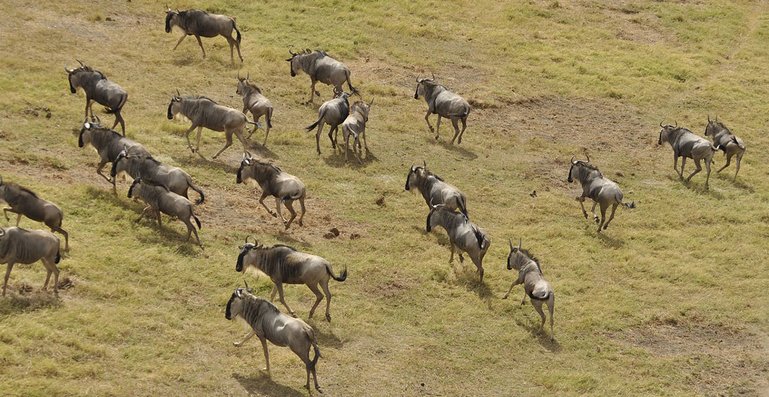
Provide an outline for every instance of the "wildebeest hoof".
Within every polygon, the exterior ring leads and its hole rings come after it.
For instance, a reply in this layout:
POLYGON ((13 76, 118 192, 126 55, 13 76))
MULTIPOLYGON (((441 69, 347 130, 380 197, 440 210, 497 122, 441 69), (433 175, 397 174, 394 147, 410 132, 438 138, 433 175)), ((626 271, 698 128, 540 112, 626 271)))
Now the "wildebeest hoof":
POLYGON ((270 215, 277 218, 277 213, 273 212, 269 212, 270 215))
POLYGON ((502 299, 508 299, 509 294, 505 294, 502 299))
POLYGON ((238 342, 233 342, 233 345, 236 347, 240 347, 242 344, 238 342))
POLYGON ((594 221, 595 223, 599 223, 599 217, 598 217, 594 215, 594 221))
POLYGON ((583 217, 584 215, 585 219, 588 219, 588 214, 585 212, 583 212, 583 217))
POLYGON ((328 322, 331 322, 331 318, 330 314, 327 313, 325 317, 328 322))
POLYGON ((322 95, 320 94, 319 91, 316 90, 315 93, 315 95, 320 96, 322 95))

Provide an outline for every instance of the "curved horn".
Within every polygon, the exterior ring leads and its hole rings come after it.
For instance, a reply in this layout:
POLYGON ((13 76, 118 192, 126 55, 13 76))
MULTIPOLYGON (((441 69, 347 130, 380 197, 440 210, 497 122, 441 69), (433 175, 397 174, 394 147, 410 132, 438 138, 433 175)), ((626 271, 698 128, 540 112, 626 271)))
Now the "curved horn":
POLYGON ((250 289, 246 281, 244 279, 244 283, 245 285, 247 290, 251 290, 250 289))
POLYGON ((5 234, 6 233, 4 228, 0 227, 0 237, 3 237, 5 234))
POLYGON ((659 123, 660 127, 664 128, 664 127, 662 123, 662 121, 659 123))
POLYGON ((675 121, 675 126, 677 129, 677 121, 675 121))
POLYGON ((240 80, 240 76, 239 71, 238 69, 237 75, 237 79, 240 80))
POLYGON ((426 162, 424 159, 423 161, 423 166, 426 170, 427 168, 426 162))
POLYGON ((522 247, 522 239, 519 238, 519 242, 518 249, 520 250, 522 247))
POLYGON ((372 98, 368 105, 371 106, 373 105, 374 101, 375 98, 373 96, 372 98))
POLYGON ((570 161, 572 164, 576 164, 575 158, 573 155, 570 161))
POLYGON ((249 236, 246 236, 245 239, 245 243, 248 244, 248 240, 249 236))
POLYGON ((78 59, 75 60, 82 66, 85 66, 83 62, 78 59))
POLYGON ((512 252, 513 246, 512 241, 513 240, 509 239, 509 245, 512 252))
POLYGON ((179 89, 178 88, 176 89, 177 95, 178 97, 182 97, 181 96, 179 89))
POLYGON ((707 116, 708 123, 712 122, 711 121, 710 116, 709 118, 709 113, 707 116))
POLYGON ((590 160, 589 155, 586 151, 585 154, 587 158, 587 162, 590 163, 590 160))
POLYGON ((95 116, 96 119, 99 124, 100 124, 100 118, 97 116, 95 116))
POLYGON ((247 72, 246 80, 249 80, 250 74, 250 72, 247 72))
POLYGON ((435 80, 434 72, 433 74, 431 71, 432 78, 430 79, 435 80))

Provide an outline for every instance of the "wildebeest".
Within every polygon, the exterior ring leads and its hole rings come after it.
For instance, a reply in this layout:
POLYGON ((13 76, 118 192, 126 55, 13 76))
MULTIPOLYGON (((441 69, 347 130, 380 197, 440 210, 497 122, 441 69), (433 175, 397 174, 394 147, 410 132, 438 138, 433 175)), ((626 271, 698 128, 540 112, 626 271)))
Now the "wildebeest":
POLYGON ((628 204, 623 203, 623 193, 617 184, 609 179, 603 176, 597 167, 591 164, 588 156, 588 161, 575 160, 572 157, 567 182, 572 183, 575 179, 579 181, 582 187, 582 194, 575 199, 580 202, 584 217, 588 220, 588 215, 584 206, 585 197, 593 200, 593 206, 591 211, 593 214, 594 220, 598 225, 598 233, 602 228, 605 230, 614 217, 617 206, 621 204, 628 208, 633 208, 636 206, 632 202, 628 204), (601 216, 600 221, 595 212, 596 205, 600 205, 601 216), (610 216, 606 221, 606 210, 611 204, 612 208, 610 216))
POLYGON ((172 50, 175 50, 185 37, 190 35, 194 35, 203 53, 203 59, 206 55, 200 37, 215 37, 221 35, 226 39, 230 47, 231 53, 231 62, 234 62, 233 47, 236 47, 241 63, 243 60, 240 49, 241 35, 240 31, 237 29, 235 19, 226 15, 212 14, 202 10, 192 9, 182 11, 167 9, 165 23, 165 32, 169 34, 174 26, 178 26, 184 33, 172 50), (236 38, 232 37, 233 29, 236 33, 236 38))
POLYGON ((167 117, 171 121, 177 114, 181 114, 190 120, 192 124, 185 134, 189 148, 194 153, 198 152, 203 127, 220 132, 225 131, 226 143, 222 149, 212 157, 215 158, 231 145, 233 132, 243 145, 244 153, 248 153, 247 148, 247 140, 242 136, 247 123, 255 124, 248 121, 245 114, 232 108, 220 105, 207 97, 199 96, 191 96, 185 97, 173 96, 168 106, 167 117), (190 132, 196 128, 198 128, 196 148, 192 147, 189 137, 190 132))
POLYGON ((674 169, 682 180, 685 163, 687 158, 692 158, 695 162, 696 169, 686 179, 687 183, 695 175, 702 170, 700 162, 704 160, 707 173, 705 187, 707 190, 709 187, 709 178, 711 171, 711 163, 714 154, 719 148, 706 139, 696 135, 686 128, 668 125, 663 125, 660 123, 661 130, 659 136, 658 145, 662 145, 663 141, 669 143, 673 149, 674 159, 674 169), (677 167, 678 157, 682 157, 682 163, 680 173, 677 167))
POLYGON ((726 164, 716 172, 720 172, 730 165, 732 156, 736 155, 736 170, 733 180, 735 180, 739 171, 742 157, 747 149, 743 141, 732 133, 723 123, 718 121, 718 119, 712 120, 708 117, 708 124, 705 130, 705 135, 710 136, 716 146, 723 151, 726 157, 726 164))
POLYGON ((440 177, 428 170, 425 162, 422 167, 412 165, 408 174, 405 186, 406 191, 416 188, 419 193, 421 193, 428 207, 440 204, 445 205, 446 209, 451 211, 458 210, 467 217, 466 197, 459 189, 447 183, 440 177))
POLYGON ((2 295, 6 296, 6 287, 12 269, 15 264, 31 264, 41 259, 47 271, 47 274, 43 289, 47 289, 51 274, 54 273, 54 293, 58 293, 58 284, 59 270, 56 265, 60 262, 60 240, 50 232, 41 230, 28 230, 16 227, 0 228, 0 264, 7 264, 2 291, 2 295))
POLYGON ((233 293, 226 306, 225 315, 226 319, 240 318, 250 326, 251 330, 241 341, 232 343, 237 347, 241 346, 255 334, 261 342, 266 363, 266 370, 270 375, 270 365, 267 340, 280 347, 287 346, 302 360, 306 367, 307 379, 305 387, 310 391, 310 373, 313 378, 315 389, 322 393, 317 381, 316 368, 318 360, 321 356, 313 328, 300 319, 293 318, 281 313, 273 304, 252 294, 249 288, 237 288, 233 293), (310 361, 310 347, 314 349, 315 357, 310 361))
POLYGON ((350 90, 354 93, 358 91, 351 85, 349 68, 340 62, 329 56, 324 52, 319 50, 313 51, 306 49, 305 52, 295 53, 290 50, 291 58, 286 59, 290 64, 290 74, 293 78, 301 70, 309 76, 311 80, 311 96, 308 102, 312 104, 315 95, 321 96, 315 88, 316 83, 319 82, 335 87, 336 90, 342 91, 342 85, 346 81, 350 90))
POLYGON ((65 251, 69 251, 68 242, 68 233, 61 227, 63 220, 63 213, 59 207, 48 201, 40 198, 32 191, 15 183, 4 183, 2 177, 0 177, 0 200, 4 201, 11 207, 3 209, 6 220, 10 221, 8 212, 17 213, 16 225, 18 228, 20 220, 23 215, 32 220, 42 222, 51 229, 52 232, 60 232, 65 238, 65 251))
POLYGON ((490 239, 485 232, 481 230, 478 226, 468 220, 464 214, 452 211, 442 204, 433 205, 426 219, 426 231, 430 232, 434 226, 441 226, 446 230, 450 241, 451 255, 449 263, 453 262, 455 247, 459 250, 459 254, 460 262, 463 262, 462 252, 466 252, 476 266, 480 276, 480 282, 483 282, 484 270, 482 264, 483 259, 490 245, 490 239))
POLYGON ((416 78, 417 85, 414 98, 418 100, 420 95, 423 96, 428 105, 428 109, 425 118, 430 131, 436 133, 435 139, 439 139, 439 130, 441 121, 441 117, 450 118, 455 131, 455 135, 452 139, 452 145, 458 137, 458 144, 461 144, 463 134, 466 128, 466 121, 471 109, 469 103, 462 97, 450 91, 444 86, 436 83, 434 78, 416 78), (436 127, 434 130, 428 119, 431 114, 438 114, 436 127), (459 120, 462 122, 462 129, 460 132, 458 125, 459 120))
MULTIPOLYGON (((359 151, 361 151, 360 138, 362 136, 366 153, 370 152, 367 146, 365 131, 371 105, 373 104, 373 99, 368 104, 363 101, 357 101, 353 104, 347 117, 342 124, 343 132, 343 137, 345 141, 345 162, 348 158, 349 146, 349 142, 351 135, 354 139, 353 144, 353 150, 359 163, 361 162, 359 151)), ((336 143, 336 137, 333 142, 336 143)))
POLYGON ((78 146, 82 148, 89 144, 95 148, 100 157, 100 161, 97 167, 97 174, 101 176, 113 185, 113 192, 116 193, 115 179, 108 177, 102 173, 103 167, 109 162, 114 162, 122 150, 129 148, 132 152, 149 156, 149 152, 141 145, 129 139, 122 136, 113 130, 100 126, 96 117, 92 122, 85 122, 81 128, 78 140, 78 146))
POLYGON ((279 216, 284 223, 287 230, 296 216, 296 212, 293 207, 293 201, 299 200, 301 208, 301 214, 297 224, 303 227, 303 218, 306 212, 305 205, 306 190, 304 183, 295 176, 282 171, 280 168, 269 162, 251 157, 247 155, 242 160, 236 176, 236 183, 242 183, 250 179, 255 180, 259 185, 262 191, 259 203, 274 217, 279 216), (264 200, 268 196, 275 196, 277 213, 272 211, 265 205, 264 200), (291 212, 291 217, 287 222, 281 212, 281 203, 291 212))
POLYGON ((317 298, 309 313, 309 319, 313 316, 315 310, 323 299, 323 294, 318 290, 319 283, 326 295, 326 319, 331 322, 330 309, 331 294, 328 285, 330 277, 339 282, 345 281, 347 277, 347 268, 345 267, 339 276, 334 276, 330 262, 322 257, 301 252, 291 247, 279 244, 271 247, 265 247, 257 242, 249 243, 247 237, 245 245, 238 247, 241 251, 237 258, 236 267, 236 272, 243 272, 251 266, 270 277, 274 284, 270 297, 273 302, 277 292, 280 300, 292 316, 296 313, 286 304, 284 297, 283 284, 306 284, 317 298))
POLYGON ((316 139, 316 145, 317 153, 321 154, 319 143, 320 137, 324 123, 329 124, 330 128, 328 136, 334 149, 336 148, 336 141, 334 133, 338 131, 338 127, 349 115, 350 108, 348 99, 350 94, 334 89, 338 96, 323 103, 319 109, 319 119, 305 129, 309 132, 317 126, 316 139))
POLYGON ((550 284, 545 280, 538 260, 526 250, 521 248, 521 243, 520 239, 518 247, 514 247, 509 240, 510 252, 507 259, 507 270, 518 269, 518 276, 512 283, 508 292, 504 295, 503 299, 507 299, 513 287, 519 284, 524 284, 524 294, 521 304, 524 305, 527 294, 530 297, 532 305, 541 317, 540 331, 543 329, 545 322, 545 315, 542 309, 543 303, 547 303, 550 316, 551 336, 551 340, 554 339, 553 324, 554 298, 554 291, 550 284))
POLYGON ((198 245, 203 248, 197 232, 191 221, 191 217, 195 221, 199 230, 202 227, 199 219, 194 213, 192 203, 187 199, 175 193, 168 190, 165 186, 144 182, 141 176, 135 179, 128 191, 128 198, 135 196, 141 199, 146 205, 136 222, 139 222, 146 214, 151 213, 155 215, 159 226, 161 225, 161 212, 182 221, 187 227, 188 232, 186 241, 189 241, 191 234, 195 235, 198 245))
POLYGON ((121 111, 127 100, 128 96, 127 92, 117 84, 109 80, 102 72, 95 70, 78 60, 81 66, 74 69, 64 68, 68 75, 68 79, 71 93, 75 94, 78 87, 82 88, 86 96, 85 116, 84 120, 87 121, 89 113, 93 118, 92 103, 94 101, 106 107, 108 113, 114 113, 116 118, 112 130, 120 122, 123 136, 125 136, 125 123, 121 111))
POLYGON ((188 189, 192 189, 198 193, 200 197, 195 204, 202 204, 205 199, 202 189, 195 185, 190 175, 179 167, 173 167, 163 164, 151 156, 146 156, 143 152, 136 153, 130 148, 125 148, 118 156, 113 163, 110 174, 114 181, 118 173, 125 172, 133 178, 136 178, 142 175, 158 184, 165 186, 171 191, 189 200, 188 189))
POLYGON ((257 123, 248 138, 253 134, 261 117, 265 115, 266 127, 266 131, 263 146, 266 146, 267 139, 272 126, 271 122, 273 113, 273 105, 262 93, 261 89, 249 80, 248 76, 245 78, 238 77, 238 82, 236 90, 236 94, 243 96, 243 113, 250 111, 252 115, 254 122, 257 123))

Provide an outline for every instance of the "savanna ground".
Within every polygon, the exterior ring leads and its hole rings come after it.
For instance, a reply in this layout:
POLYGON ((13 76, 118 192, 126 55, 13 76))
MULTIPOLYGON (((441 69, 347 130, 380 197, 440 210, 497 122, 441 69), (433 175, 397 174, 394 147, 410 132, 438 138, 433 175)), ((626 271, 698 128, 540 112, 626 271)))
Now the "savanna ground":
MULTIPOLYGON (((163 32, 164 3, 147 1, 39 2, 4 0, 0 34, 0 176, 27 185, 63 208, 72 248, 60 266, 70 288, 62 290, 58 300, 40 290, 45 275, 41 264, 15 267, 8 296, 0 302, 0 395, 305 395, 303 365, 288 349, 271 347, 273 379, 258 369, 265 365, 258 341, 237 349, 230 344, 247 331, 224 318, 224 306, 233 289, 247 279, 263 296, 270 292, 269 280, 234 273, 237 246, 249 234, 266 243, 286 243, 330 259, 337 271, 348 265, 349 280, 331 285, 333 323, 312 319, 323 355, 317 369, 322 388, 331 396, 668 395, 767 395, 769 391, 769 276, 766 245, 769 198, 766 161, 769 85, 769 6, 766 2, 696 1, 383 1, 379 2, 185 1, 168 3, 175 8, 195 7, 237 16, 245 63, 232 66, 224 38, 203 40, 209 57, 203 60, 193 37, 171 51, 179 35, 163 32), (143 143, 164 162, 185 168, 206 191, 209 201, 198 209, 205 251, 185 242, 182 223, 133 222, 142 207, 125 197, 128 184, 122 182, 117 197, 94 171, 98 155, 76 147, 85 96, 69 94, 63 65, 74 66, 76 57, 100 70, 130 92, 124 112, 129 137, 143 143), (184 121, 164 119, 171 94, 201 94, 240 109, 234 86, 237 72, 250 74, 277 107, 267 151, 255 144, 252 151, 275 160, 283 169, 302 178, 310 191, 305 227, 286 230, 255 203, 259 188, 234 184, 241 151, 237 142, 216 161, 206 161, 186 150, 184 121), (317 106, 304 105, 310 80, 304 75, 291 79, 285 58, 289 47, 323 49, 349 65, 364 99, 376 98, 367 132, 373 155, 362 165, 347 164, 324 143, 322 156, 315 155, 313 136, 301 128, 315 120, 317 106), (402 191, 408 166, 425 161, 438 174, 467 192, 470 217, 492 235, 483 285, 470 264, 449 266, 445 232, 423 233, 427 208, 420 197, 402 191), (708 114, 726 122, 749 145, 738 180, 732 183, 733 167, 713 177, 706 192, 702 173, 685 185, 674 174, 670 147, 656 147, 659 122, 678 123, 702 134, 708 114), (586 153, 639 207, 620 211, 608 231, 598 236, 573 199, 580 187, 566 184, 569 158, 586 153), (518 239, 537 256, 556 291, 555 342, 537 332, 539 320, 531 305, 520 306, 521 286, 506 300, 500 299, 516 274, 505 269, 508 238, 518 239), (416 76, 431 74, 475 104, 462 146, 450 146, 448 122, 436 143, 423 122, 426 103, 412 99, 416 76), (332 227, 342 232, 337 238, 324 238, 332 227)), ((287 299, 305 320, 313 297, 305 286, 288 286, 287 299)), ((206 131, 201 152, 209 158, 223 143, 223 134, 206 131)), ((331 88, 318 86, 325 100, 331 88)), ((43 227, 25 219, 24 227, 43 227)))

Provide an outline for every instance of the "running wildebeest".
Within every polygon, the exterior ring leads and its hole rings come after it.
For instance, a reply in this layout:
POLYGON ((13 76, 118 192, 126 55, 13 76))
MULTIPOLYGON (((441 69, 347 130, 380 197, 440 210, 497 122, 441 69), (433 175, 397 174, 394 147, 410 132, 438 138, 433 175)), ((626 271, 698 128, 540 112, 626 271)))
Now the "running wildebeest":
POLYGON ((221 35, 226 39, 230 47, 231 53, 231 62, 234 63, 233 47, 236 47, 241 63, 243 60, 240 49, 241 35, 240 31, 237 29, 235 19, 226 15, 212 14, 202 10, 192 9, 181 11, 178 10, 174 11, 169 8, 166 12, 165 27, 166 33, 170 33, 174 26, 178 26, 184 33, 172 50, 175 50, 178 46, 187 36, 194 35, 203 53, 203 59, 206 55, 200 37, 215 37, 221 35), (232 37, 233 29, 236 33, 236 38, 232 37))
POLYGON ((424 167, 412 166, 407 176, 405 187, 406 192, 416 188, 418 192, 422 194, 428 207, 440 204, 445 205, 446 209, 453 211, 458 210, 467 217, 466 198, 464 194, 454 186, 444 182, 444 180, 427 169, 426 162, 423 162, 424 167))
POLYGON ((273 113, 273 108, 272 104, 262 93, 261 89, 249 80, 248 74, 246 78, 242 78, 238 77, 238 82, 236 90, 236 94, 243 96, 243 113, 250 111, 252 115, 253 119, 256 124, 248 137, 249 139, 257 127, 261 117, 265 115, 266 127, 266 131, 264 141, 262 145, 266 146, 267 139, 272 126, 271 121, 273 113))
POLYGON ((58 294, 58 284, 59 270, 56 265, 60 262, 60 240, 50 232, 41 230, 28 230, 16 227, 0 228, 0 264, 7 264, 2 291, 2 295, 6 296, 6 287, 12 269, 15 264, 31 264, 41 259, 47 271, 47 274, 43 289, 47 289, 51 274, 54 273, 54 293, 58 294))
POLYGON ((240 318, 250 326, 251 330, 240 342, 233 342, 234 346, 240 347, 255 334, 260 339, 266 363, 266 370, 271 377, 270 365, 267 340, 280 347, 288 346, 305 364, 307 376, 306 388, 310 391, 310 373, 313 378, 315 389, 322 393, 317 381, 316 368, 318 360, 321 356, 313 328, 300 319, 291 317, 280 312, 276 306, 266 300, 253 295, 246 283, 246 288, 237 288, 232 295, 226 306, 225 315, 226 319, 240 318), (310 347, 314 349, 315 357, 310 361, 310 347))
POLYGON ((311 96, 308 103, 313 103, 315 94, 320 97, 320 93, 315 88, 316 83, 319 82, 335 87, 335 89, 341 92, 343 83, 346 81, 352 93, 358 92, 351 84, 349 68, 340 62, 329 56, 324 52, 319 50, 313 51, 307 49, 302 53, 295 53, 290 50, 291 58, 286 59, 290 64, 290 73, 291 77, 295 77, 300 70, 307 74, 311 80, 311 96))
POLYGON ((635 204, 632 202, 628 204, 623 202, 623 194, 618 185, 614 182, 602 175, 598 168, 591 164, 588 156, 587 161, 576 161, 572 157, 567 182, 572 183, 575 179, 579 181, 582 187, 582 194, 575 199, 580 202, 584 217, 588 220, 588 215, 584 206, 585 197, 593 200, 593 206, 591 210, 593 214, 594 220, 598 225, 598 231, 600 234, 601 229, 607 229, 614 217, 617 206, 621 204, 628 208, 635 208, 635 204), (601 216, 600 221, 595 212, 596 205, 600 205, 601 216), (611 204, 612 208, 610 216, 606 221, 606 210, 611 204))
MULTIPOLYGON (((345 162, 348 158, 349 146, 349 142, 351 135, 354 139, 353 144, 353 151, 359 163, 362 163, 359 152, 362 151, 359 138, 362 136, 366 153, 370 153, 367 145, 365 131, 371 105, 373 104, 373 98, 368 104, 363 101, 356 101, 350 109, 349 115, 342 124, 343 132, 343 137, 345 141, 345 162)), ((336 143, 336 136, 333 142, 336 143)))
POLYGON ((178 219, 182 221, 187 227, 188 232, 186 241, 189 241, 191 234, 195 235, 198 245, 203 248, 196 230, 190 219, 194 219, 199 230, 202 227, 199 219, 194 213, 192 203, 187 199, 177 194, 170 191, 164 186, 145 182, 141 176, 135 179, 128 191, 128 198, 135 196, 141 199, 146 205, 136 222, 139 222, 146 214, 151 213, 155 215, 159 226, 161 226, 161 212, 178 219))
POLYGON ((9 211, 17 214, 16 226, 18 227, 20 220, 23 215, 32 220, 42 222, 51 229, 52 232, 60 232, 65 238, 65 251, 69 251, 68 240, 68 233, 61 227, 63 220, 63 213, 59 207, 49 201, 39 198, 33 191, 14 183, 4 183, 2 177, 0 177, 0 200, 4 201, 11 207, 3 209, 6 220, 10 221, 8 214, 9 211))
POLYGON ((705 136, 710 136, 716 146, 723 151, 726 157, 726 164, 717 171, 719 173, 724 169, 730 165, 732 157, 736 155, 736 170, 733 181, 735 181, 740 168, 741 160, 746 151, 746 147, 743 141, 732 133, 723 123, 717 120, 710 120, 708 116, 708 124, 705 130, 705 136))
POLYGON ((513 287, 519 284, 524 284, 524 295, 520 305, 524 305, 527 294, 530 298, 531 302, 535 309, 541 317, 540 332, 543 328, 545 323, 545 314, 542 309, 543 303, 547 303, 550 316, 551 336, 551 340, 554 340, 553 323, 554 299, 554 291, 550 284, 545 280, 538 260, 526 250, 522 249, 520 239, 518 247, 514 247, 509 239, 510 251, 507 261, 507 270, 518 269, 518 276, 512 283, 508 292, 504 295, 503 299, 507 299, 513 287))
POLYGON ((200 197, 195 204, 202 204, 205 199, 202 189, 195 185, 190 175, 179 167, 173 167, 163 164, 151 156, 147 156, 141 152, 137 153, 130 148, 125 148, 118 156, 113 163, 110 175, 114 180, 119 173, 124 172, 131 176, 134 179, 142 175, 158 184, 166 186, 168 190, 188 199, 188 189, 192 189, 198 193, 200 197))
POLYGON ((661 130, 659 136, 658 145, 662 145, 663 141, 669 143, 673 149, 674 159, 674 169, 682 180, 685 163, 687 158, 692 158, 695 162, 696 169, 686 179, 687 183, 691 178, 702 170, 700 162, 704 160, 707 173, 705 187, 707 190, 709 187, 709 178, 711 171, 711 163, 714 154, 719 148, 706 139, 696 135, 686 128, 668 125, 663 125, 660 123, 661 130), (683 158, 680 173, 677 166, 679 156, 683 158))
POLYGON ((81 148, 88 144, 92 145, 99 155, 101 159, 95 172, 113 185, 113 193, 117 194, 116 189, 116 179, 105 176, 102 172, 103 167, 109 162, 114 162, 117 158, 122 150, 128 148, 135 153, 150 156, 149 152, 141 145, 129 139, 122 136, 113 130, 100 126, 98 120, 98 116, 90 122, 86 122, 81 128, 78 140, 78 146, 81 148))
POLYGON ((68 79, 71 93, 75 94, 78 88, 82 88, 86 96, 85 116, 84 120, 87 121, 89 112, 92 118, 94 117, 92 109, 92 102, 94 101, 106 107, 106 112, 115 114, 116 119, 112 127, 113 130, 119 122, 122 130, 122 135, 125 136, 125 123, 121 111, 127 100, 128 96, 125 90, 115 83, 107 79, 105 75, 101 72, 83 64, 82 62, 78 60, 81 66, 77 68, 73 69, 64 68, 68 75, 68 79))
POLYGON ((280 217, 287 230, 296 216, 296 212, 293 207, 293 201, 299 200, 301 208, 301 214, 297 224, 303 227, 303 218, 306 212, 305 205, 306 190, 303 182, 296 177, 283 171, 272 163, 251 157, 252 156, 248 155, 243 159, 237 172, 236 183, 243 183, 249 179, 255 180, 259 185, 262 191, 259 203, 274 217, 280 217), (264 199, 270 195, 275 197, 277 213, 269 209, 264 203, 264 199), (291 212, 291 217, 287 222, 281 212, 281 203, 291 212))
POLYGON ((199 146, 203 127, 219 132, 225 131, 226 143, 222 149, 213 156, 214 159, 232 144, 232 138, 233 132, 243 145, 244 153, 248 153, 247 148, 247 142, 243 135, 246 123, 255 124, 248 121, 245 114, 232 108, 220 105, 207 97, 199 96, 191 96, 185 97, 173 96, 168 106, 167 119, 172 120, 177 114, 181 114, 191 121, 191 125, 185 134, 190 150, 194 153, 199 152, 199 146), (190 132, 197 128, 197 139, 196 148, 192 147, 189 137, 190 132))
POLYGON ((247 237, 245 245, 238 247, 241 251, 237 259, 235 271, 244 273, 250 266, 270 277, 274 284, 269 300, 273 301, 277 292, 280 300, 292 316, 296 313, 286 304, 284 297, 283 284, 306 284, 317 298, 309 313, 309 319, 313 316, 315 310, 323 299, 323 295, 318 288, 319 283, 326 295, 326 319, 331 322, 330 309, 331 294, 328 285, 330 277, 339 282, 345 281, 347 277, 347 268, 345 267, 339 276, 334 276, 330 262, 322 257, 301 252, 291 247, 279 244, 271 247, 265 247, 257 242, 249 243, 247 237))
POLYGON ((426 220, 426 230, 428 233, 436 226, 442 226, 447 232, 450 243, 451 255, 449 263, 453 263, 454 254, 455 248, 458 249, 459 259, 462 264, 464 260, 461 252, 466 252, 476 266, 480 276, 480 282, 483 282, 484 269, 482 263, 484 257, 490 245, 490 240, 486 233, 481 230, 478 226, 468 220, 464 214, 450 210, 443 204, 432 205, 426 220))
POLYGON ((451 141, 452 145, 458 137, 458 144, 461 144, 463 134, 466 128, 466 121, 471 109, 469 103, 462 97, 450 91, 444 86, 436 83, 434 78, 416 78, 417 86, 413 99, 419 99, 419 95, 423 96, 428 105, 428 109, 425 118, 430 131, 436 133, 435 139, 439 139, 439 130, 442 117, 450 119, 455 130, 455 134, 451 141), (437 122, 435 130, 429 121, 429 116, 432 114, 437 114, 437 122), (458 125, 459 120, 462 122, 462 128, 460 132, 458 125))
POLYGON ((305 129, 309 132, 317 126, 316 139, 316 151, 320 155, 319 138, 322 132, 324 124, 329 124, 330 128, 328 135, 332 145, 332 149, 336 149, 336 141, 334 133, 338 131, 338 127, 349 115, 350 108, 348 99, 350 94, 335 89, 335 93, 339 95, 323 103, 319 109, 319 119, 305 129))

